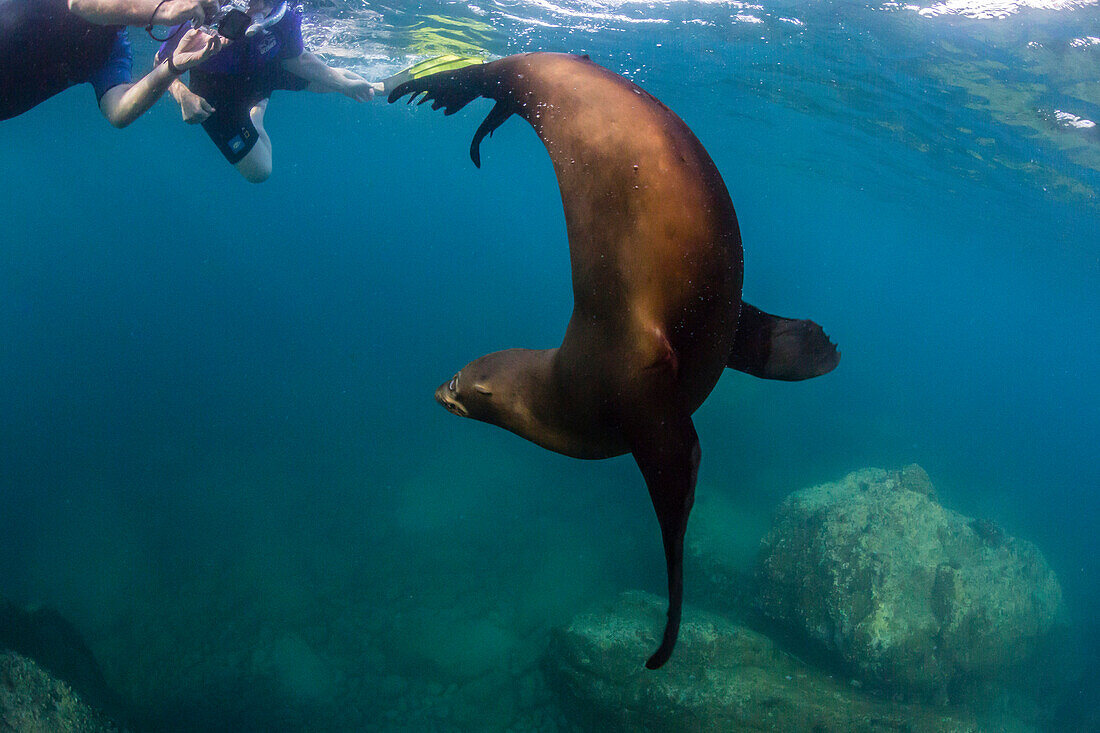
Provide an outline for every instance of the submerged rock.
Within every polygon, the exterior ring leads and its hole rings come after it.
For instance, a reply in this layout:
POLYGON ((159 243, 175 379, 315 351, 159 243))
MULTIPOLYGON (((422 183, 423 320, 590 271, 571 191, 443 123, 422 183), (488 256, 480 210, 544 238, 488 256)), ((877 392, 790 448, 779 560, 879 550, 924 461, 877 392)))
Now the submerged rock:
POLYGON ((0 598, 0 651, 10 651, 33 662, 52 678, 62 682, 88 704, 114 717, 121 717, 123 706, 121 700, 108 685, 99 665, 78 630, 58 612, 49 608, 26 609, 6 599, 0 598))
POLYGON ((119 731, 108 718, 84 702, 68 684, 56 678, 32 660, 11 651, 1 651, 0 656, 0 730, 6 731, 44 733, 105 733, 119 731))
POLYGON ((914 698, 941 700, 959 698, 1026 659, 1054 624, 1061 607, 1061 589, 1053 572, 1034 544, 1011 537, 989 520, 973 520, 941 506, 926 473, 916 464, 897 472, 866 468, 835 482, 799 491, 787 498, 777 510, 773 527, 762 542, 758 570, 758 606, 765 616, 837 658, 851 673, 869 684, 914 698))
POLYGON ((565 710, 586 730, 604 726, 617 730, 682 731, 788 731, 792 733, 932 731, 978 731, 978 726, 967 717, 925 707, 884 702, 810 667, 782 651, 765 636, 698 609, 686 609, 677 648, 670 662, 657 672, 646 670, 642 664, 655 647, 665 611, 664 601, 650 594, 626 593, 608 611, 577 616, 567 628, 555 632, 543 667, 565 710))

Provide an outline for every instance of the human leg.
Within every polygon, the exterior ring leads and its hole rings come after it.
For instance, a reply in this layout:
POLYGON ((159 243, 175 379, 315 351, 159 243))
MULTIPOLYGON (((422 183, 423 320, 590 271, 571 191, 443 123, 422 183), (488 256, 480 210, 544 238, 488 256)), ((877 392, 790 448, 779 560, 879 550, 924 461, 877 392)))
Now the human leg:
POLYGON ((262 124, 270 92, 262 88, 250 77, 222 74, 203 74, 192 71, 190 89, 210 103, 215 110, 201 125, 225 157, 248 181, 258 183, 267 179, 271 172, 271 142, 262 124))
POLYGON ((254 143, 246 155, 235 163, 235 167, 249 182, 260 183, 266 180, 272 172, 272 152, 270 139, 263 125, 263 120, 269 98, 264 98, 250 108, 249 115, 251 122, 256 134, 254 143))

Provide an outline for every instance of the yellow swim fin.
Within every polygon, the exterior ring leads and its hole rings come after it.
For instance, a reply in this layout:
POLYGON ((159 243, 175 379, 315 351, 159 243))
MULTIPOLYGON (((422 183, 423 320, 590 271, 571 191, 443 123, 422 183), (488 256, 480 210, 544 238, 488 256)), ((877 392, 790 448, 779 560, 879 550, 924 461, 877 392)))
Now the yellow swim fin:
POLYGON ((446 54, 424 60, 385 79, 378 83, 382 88, 378 89, 376 83, 376 91, 381 95, 389 94, 393 89, 405 82, 439 72, 450 71, 485 62, 484 58, 477 56, 464 56, 453 54, 446 54))

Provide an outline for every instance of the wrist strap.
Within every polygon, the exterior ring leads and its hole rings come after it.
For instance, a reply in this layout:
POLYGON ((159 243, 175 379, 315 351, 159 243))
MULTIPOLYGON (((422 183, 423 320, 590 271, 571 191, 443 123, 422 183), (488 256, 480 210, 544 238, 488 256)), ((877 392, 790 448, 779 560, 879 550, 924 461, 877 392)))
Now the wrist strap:
POLYGON ((174 52, 169 52, 166 59, 166 62, 169 72, 175 76, 180 76, 184 72, 179 69, 174 65, 172 57, 174 52))
POLYGON ((159 10, 168 0, 161 0, 159 2, 150 16, 149 23, 146 25, 145 30, 154 41, 161 42, 167 41, 171 36, 171 32, 163 38, 156 37, 153 33, 153 29, 155 24, 154 20, 156 15, 159 10))

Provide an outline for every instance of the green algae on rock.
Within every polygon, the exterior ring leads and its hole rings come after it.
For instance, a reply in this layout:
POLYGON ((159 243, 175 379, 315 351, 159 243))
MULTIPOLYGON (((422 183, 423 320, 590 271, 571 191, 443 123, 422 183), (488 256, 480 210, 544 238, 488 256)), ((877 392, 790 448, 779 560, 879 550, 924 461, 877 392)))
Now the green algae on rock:
POLYGON ((897 472, 864 468, 839 481, 803 490, 789 496, 777 510, 773 527, 762 543, 758 567, 758 609, 768 618, 833 656, 852 674, 867 684, 913 699, 949 700, 962 698, 1026 660, 1058 619, 1062 601, 1058 580, 1038 549, 1029 542, 1011 537, 989 520, 974 520, 940 506, 926 473, 916 464, 897 472))
MULTIPOLYGON (((125 708, 123 701, 108 684, 98 662, 77 628, 57 611, 46 607, 26 608, 0 596, 0 651, 9 652, 31 662, 52 680, 64 685, 70 693, 109 718, 123 720, 125 708)), ((0 725, 0 731, 9 730, 0 725)))
POLYGON ((609 610, 577 616, 567 628, 555 632, 543 665, 548 678, 558 694, 563 708, 586 730, 602 726, 617 730, 660 731, 777 731, 815 733, 822 731, 849 731, 855 733, 914 731, 962 733, 981 729, 966 713, 881 700, 783 653, 768 637, 697 608, 686 611, 676 656, 656 674, 641 667, 640 652, 653 643, 664 606, 658 597, 636 591, 623 594, 609 610))
POLYGON ((32 660, 11 651, 2 651, 0 655, 0 730, 59 733, 115 733, 119 731, 106 716, 86 704, 68 684, 54 677, 32 660))

